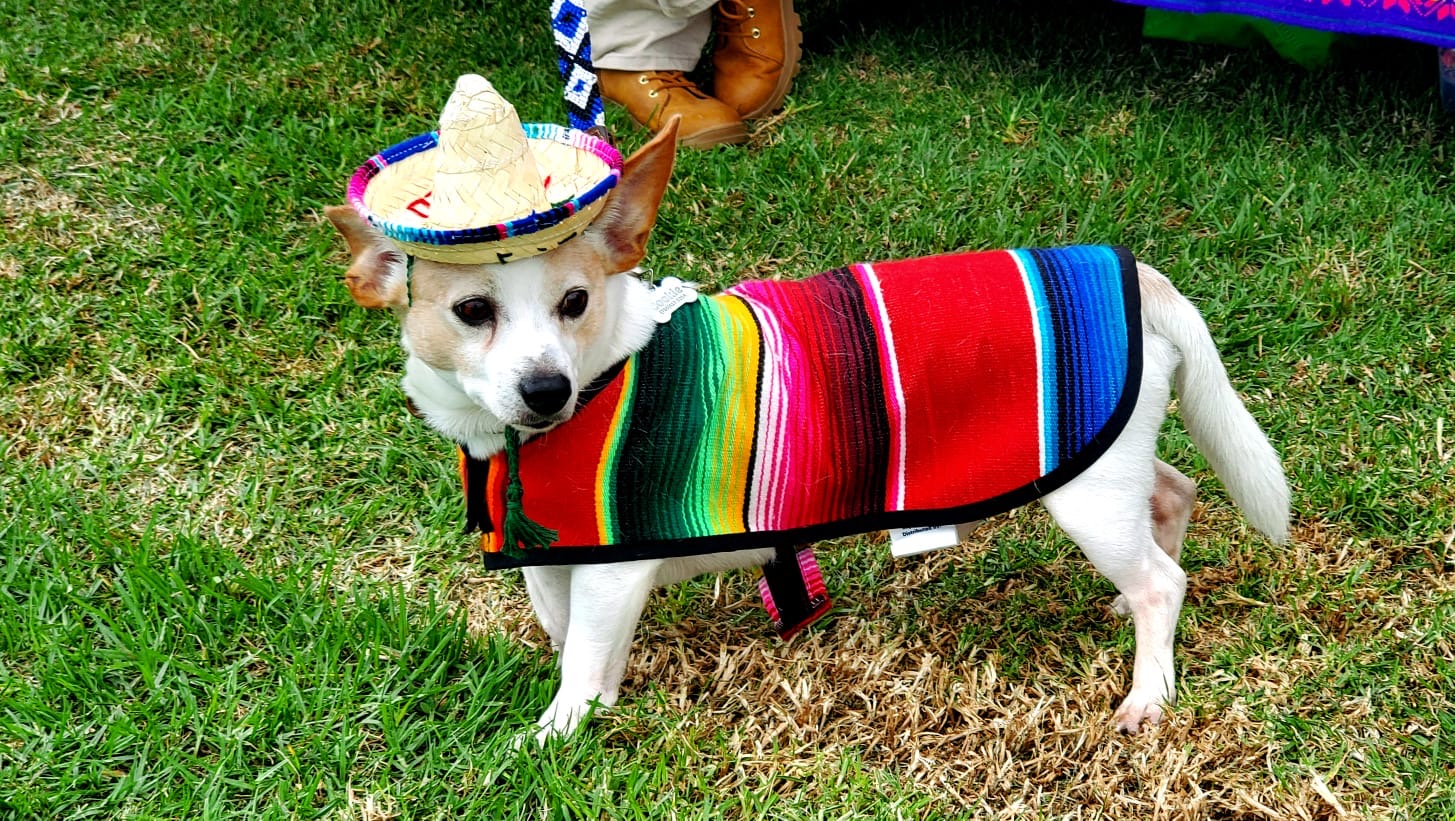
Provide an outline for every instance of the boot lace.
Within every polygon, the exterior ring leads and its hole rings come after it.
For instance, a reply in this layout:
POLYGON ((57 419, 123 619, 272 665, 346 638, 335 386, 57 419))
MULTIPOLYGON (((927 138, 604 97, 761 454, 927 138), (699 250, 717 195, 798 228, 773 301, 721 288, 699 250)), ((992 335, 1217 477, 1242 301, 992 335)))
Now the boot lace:
POLYGON ((652 71, 641 73, 644 84, 651 86, 654 91, 661 92, 679 89, 698 99, 707 99, 708 95, 700 89, 680 71, 652 71))

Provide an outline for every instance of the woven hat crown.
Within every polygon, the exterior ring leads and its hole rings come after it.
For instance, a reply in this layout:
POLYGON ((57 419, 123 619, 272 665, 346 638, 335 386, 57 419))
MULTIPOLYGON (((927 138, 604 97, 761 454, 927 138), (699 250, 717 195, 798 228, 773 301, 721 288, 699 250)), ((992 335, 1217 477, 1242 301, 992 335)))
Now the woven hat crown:
POLYGON ((439 132, 424 134, 385 149, 356 171, 349 185, 349 201, 362 216, 408 253, 428 259, 460 263, 504 263, 547 252, 576 235, 602 210, 606 194, 621 176, 622 156, 606 142, 583 132, 551 125, 521 124, 515 109, 483 76, 469 74, 461 76, 441 114, 439 132))
POLYGON ((438 135, 437 166, 429 215, 424 221, 427 226, 446 230, 504 223, 550 207, 542 175, 531 151, 515 108, 482 75, 468 74, 460 77, 441 115, 438 135))

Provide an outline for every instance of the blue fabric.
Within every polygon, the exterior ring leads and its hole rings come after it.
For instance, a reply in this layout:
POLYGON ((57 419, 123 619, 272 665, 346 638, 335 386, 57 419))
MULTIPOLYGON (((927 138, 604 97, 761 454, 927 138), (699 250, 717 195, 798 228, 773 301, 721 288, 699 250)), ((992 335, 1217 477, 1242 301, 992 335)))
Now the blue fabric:
POLYGON ((1396 37, 1443 47, 1455 47, 1455 0, 1120 0, 1127 3, 1199 14, 1216 13, 1254 16, 1298 26, 1361 35, 1396 37))
POLYGON ((1122 265, 1116 249, 1105 246, 1077 246, 1064 248, 1022 250, 1014 252, 1034 260, 1034 266, 1041 271, 1045 298, 1052 309, 1055 349, 1064 360, 1054 369, 1062 383, 1045 392, 1042 403, 1053 401, 1061 412, 1055 417, 1046 409, 1046 418, 1060 418, 1059 430, 1046 432, 1046 454, 1055 456, 1055 465, 1071 459, 1089 446, 1101 429, 1095 421, 1110 418, 1124 394, 1128 354, 1127 320, 1121 282, 1105 277, 1089 276, 1088 272, 1116 270, 1122 265))

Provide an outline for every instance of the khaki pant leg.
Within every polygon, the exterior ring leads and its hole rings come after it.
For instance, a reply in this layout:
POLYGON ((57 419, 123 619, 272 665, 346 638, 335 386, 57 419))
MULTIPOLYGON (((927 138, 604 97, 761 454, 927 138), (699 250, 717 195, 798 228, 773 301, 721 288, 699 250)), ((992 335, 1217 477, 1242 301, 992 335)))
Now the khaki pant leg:
POLYGON ((711 8, 715 0, 585 0, 592 44, 593 60, 596 67, 619 70, 670 70, 689 71, 695 68, 711 30, 711 8))

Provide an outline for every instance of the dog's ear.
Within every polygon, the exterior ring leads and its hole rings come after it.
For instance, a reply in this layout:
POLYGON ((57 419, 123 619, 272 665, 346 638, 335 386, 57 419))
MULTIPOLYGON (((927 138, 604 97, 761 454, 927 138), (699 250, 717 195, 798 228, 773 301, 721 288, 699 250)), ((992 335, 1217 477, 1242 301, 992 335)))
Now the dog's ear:
POLYGON ((405 256, 350 206, 326 206, 324 214, 346 241, 352 260, 345 276, 346 284, 354 301, 364 308, 391 308, 400 309, 408 307, 408 287, 405 256))
POLYGON ((654 138, 625 161, 621 180, 612 194, 604 212, 591 226, 589 233, 595 235, 611 272, 627 271, 637 265, 645 255, 646 242, 655 222, 659 207, 670 178, 675 156, 679 117, 674 115, 654 138))

